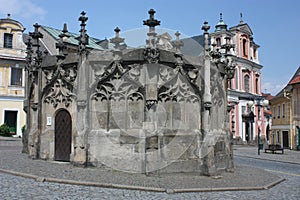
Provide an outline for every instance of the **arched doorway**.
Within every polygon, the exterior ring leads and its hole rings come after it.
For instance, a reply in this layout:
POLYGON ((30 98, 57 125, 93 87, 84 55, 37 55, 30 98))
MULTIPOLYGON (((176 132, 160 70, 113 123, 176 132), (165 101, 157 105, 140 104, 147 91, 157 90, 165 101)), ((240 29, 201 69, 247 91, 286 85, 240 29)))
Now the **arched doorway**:
POLYGON ((63 109, 58 111, 55 117, 55 160, 60 161, 70 161, 71 148, 72 124, 72 120, 70 115, 68 111, 63 109))

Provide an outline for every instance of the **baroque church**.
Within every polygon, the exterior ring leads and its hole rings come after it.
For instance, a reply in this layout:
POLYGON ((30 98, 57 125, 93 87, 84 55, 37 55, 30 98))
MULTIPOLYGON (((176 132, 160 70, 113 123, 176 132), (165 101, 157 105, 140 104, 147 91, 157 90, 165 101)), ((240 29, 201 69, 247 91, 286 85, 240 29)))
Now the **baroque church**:
MULTIPOLYGON (((149 12, 149 18, 142 23, 149 28, 145 46, 137 48, 126 47, 126 38, 120 38, 120 28, 115 28, 115 37, 109 40, 100 40, 89 36, 86 29, 88 18, 83 11, 80 17, 80 34, 69 33, 66 26, 61 30, 35 24, 27 42, 26 93, 24 108, 27 114, 27 129, 24 135, 24 150, 34 159, 67 161, 76 165, 102 167, 136 173, 197 172, 204 175, 213 175, 233 169, 232 146, 232 137, 239 138, 243 141, 254 140, 255 129, 250 125, 246 125, 241 128, 237 124, 248 118, 255 109, 241 113, 248 100, 253 100, 261 94, 260 83, 260 70, 262 66, 258 64, 257 51, 258 46, 253 41, 252 32, 249 26, 241 21, 239 25, 228 29, 221 17, 213 33, 209 33, 210 27, 206 21, 202 27, 203 34, 195 39, 202 46, 200 54, 194 55, 186 54, 188 40, 179 38, 181 33, 175 32, 175 41, 170 34, 157 35, 155 28, 161 22, 154 17, 155 12, 152 8, 149 12)), ((256 120, 251 118, 250 124, 256 120)))

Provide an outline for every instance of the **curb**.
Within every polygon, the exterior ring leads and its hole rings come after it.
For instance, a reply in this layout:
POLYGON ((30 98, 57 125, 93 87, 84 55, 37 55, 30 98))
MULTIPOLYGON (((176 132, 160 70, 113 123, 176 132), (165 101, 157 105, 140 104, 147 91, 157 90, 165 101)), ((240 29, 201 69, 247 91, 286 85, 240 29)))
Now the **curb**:
POLYGON ((263 190, 267 190, 277 185, 286 180, 287 179, 281 178, 267 185, 258 187, 235 187, 213 188, 200 188, 170 189, 163 188, 147 187, 139 186, 125 185, 117 184, 99 183, 93 182, 79 181, 63 179, 43 177, 38 176, 25 173, 17 172, 0 168, 0 172, 22 177, 27 178, 33 179, 39 182, 51 182, 55 183, 75 185, 88 186, 119 189, 136 190, 151 192, 164 192, 168 194, 180 193, 201 192, 211 192, 234 191, 244 191, 263 190))
POLYGON ((234 154, 234 156, 241 157, 251 158, 253 159, 266 160, 275 162, 284 163, 293 164, 300 165, 300 163, 295 162, 287 161, 274 160, 266 158, 262 158, 253 156, 241 155, 234 154))

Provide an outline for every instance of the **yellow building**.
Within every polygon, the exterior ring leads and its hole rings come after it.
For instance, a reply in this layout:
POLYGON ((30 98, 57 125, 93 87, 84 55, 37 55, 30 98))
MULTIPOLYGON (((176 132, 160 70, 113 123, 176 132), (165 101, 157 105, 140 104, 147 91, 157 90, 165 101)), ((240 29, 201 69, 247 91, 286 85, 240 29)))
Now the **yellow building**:
POLYGON ((280 144, 282 147, 292 149, 299 149, 300 115, 300 66, 295 74, 283 90, 278 93, 271 101, 272 117, 273 117, 272 122, 272 126, 270 134, 270 144, 280 144))
POLYGON ((4 123, 8 124, 10 128, 11 134, 22 137, 22 132, 21 130, 25 123, 26 118, 23 109, 25 78, 24 68, 26 64, 26 46, 23 41, 23 33, 25 29, 21 23, 12 19, 9 13, 6 18, 0 20, 0 125, 4 123))

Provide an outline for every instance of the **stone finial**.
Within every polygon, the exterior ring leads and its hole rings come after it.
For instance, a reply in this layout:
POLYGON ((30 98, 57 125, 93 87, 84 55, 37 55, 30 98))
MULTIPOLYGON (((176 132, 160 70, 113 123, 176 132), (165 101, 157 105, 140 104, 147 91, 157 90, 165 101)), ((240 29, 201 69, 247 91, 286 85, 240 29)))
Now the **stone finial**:
POLYGON ((120 27, 116 27, 114 30, 116 34, 116 37, 119 37, 119 32, 122 31, 118 28, 120 27))
POLYGON ((210 26, 209 26, 207 21, 205 21, 203 27, 202 25, 202 29, 206 35, 207 33, 208 35, 208 31, 210 28, 210 26))
POLYGON ((43 36, 39 31, 40 25, 36 23, 32 26, 34 26, 34 32, 29 32, 29 34, 33 39, 37 39, 37 40, 41 38, 43 38, 43 36))
POLYGON ((149 19, 143 21, 143 25, 149 26, 150 27, 154 27, 158 25, 160 25, 160 21, 155 19, 154 18, 154 14, 156 13, 154 9, 151 9, 148 11, 149 15, 149 19))
POLYGON ((124 38, 120 38, 119 35, 120 30, 117 26, 114 30, 115 32, 115 37, 111 39, 110 38, 110 42, 114 44, 114 48, 117 50, 120 50, 120 43, 124 42, 124 38))
POLYGON ((156 46, 156 38, 155 38, 157 34, 155 32, 155 26, 156 26, 160 25, 160 21, 154 18, 155 11, 152 9, 151 9, 148 11, 149 15, 149 19, 143 21, 143 24, 149 27, 149 32, 147 34, 149 37, 147 41, 146 39, 146 41, 150 48, 155 48, 156 46))
POLYGON ((64 23, 62 32, 59 36, 63 42, 64 41, 67 40, 70 36, 68 33, 67 25, 68 24, 64 23))
POLYGON ((62 32, 65 33, 67 33, 68 32, 67 25, 68 24, 64 23, 62 32))
POLYGON ((11 19, 11 14, 9 12, 7 15, 7 19, 11 19))
POLYGON ((86 15, 86 12, 82 11, 81 14, 81 15, 78 20, 81 21, 81 26, 85 26, 86 24, 87 19, 88 21, 88 17, 84 16, 86 15))
POLYGON ((204 44, 205 54, 208 55, 209 53, 209 40, 208 36, 209 34, 208 30, 210 29, 210 26, 209 26, 207 21, 205 21, 203 27, 202 25, 202 29, 204 32, 204 44))
POLYGON ((181 35, 180 32, 176 31, 178 32, 175 33, 176 39, 173 43, 174 48, 175 46, 175 51, 176 53, 180 53, 180 49, 183 45, 184 46, 183 40, 182 42, 179 37, 181 35))
POLYGON ((56 48, 58 48, 59 52, 59 58, 64 58, 67 54, 66 50, 67 48, 66 44, 64 42, 71 36, 68 34, 67 25, 68 24, 64 23, 62 32, 59 36, 60 38, 60 40, 57 44, 56 42, 56 48))

